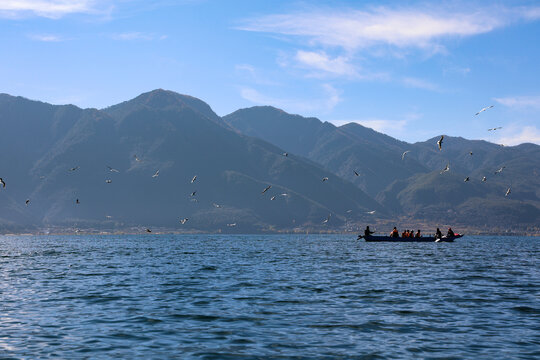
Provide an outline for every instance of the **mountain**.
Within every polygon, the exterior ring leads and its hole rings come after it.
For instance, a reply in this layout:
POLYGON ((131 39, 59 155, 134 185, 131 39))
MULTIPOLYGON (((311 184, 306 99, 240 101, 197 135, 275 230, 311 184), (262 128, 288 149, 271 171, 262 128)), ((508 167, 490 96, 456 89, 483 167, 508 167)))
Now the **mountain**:
POLYGON ((347 180, 352 181, 382 205, 397 218, 408 222, 455 223, 471 226, 506 228, 526 228, 529 224, 540 224, 540 147, 533 144, 524 144, 512 147, 504 147, 484 141, 445 136, 441 151, 436 144, 439 137, 413 144, 400 141, 355 123, 351 123, 338 127, 317 119, 288 114, 281 110, 266 106, 238 110, 224 117, 225 121, 240 132, 273 143, 289 152, 303 156, 317 163, 347 180), (451 167, 449 172, 441 173, 447 164, 451 167), (505 196, 508 187, 512 189, 509 196, 505 196), (470 178, 470 182, 463 182, 466 177, 470 178), (353 171, 357 171, 361 176, 355 176, 353 171), (485 175, 487 182, 480 181, 485 175))
POLYGON ((72 106, 56 106, 5 95, 1 96, 0 117, 4 126, 1 139, 6 141, 1 160, 0 175, 8 185, 0 191, 0 228, 6 231, 20 227, 120 229, 150 227, 183 231, 267 231, 298 228, 321 230, 343 228, 351 219, 360 220, 368 217, 367 211, 375 210, 384 217, 385 208, 353 184, 337 176, 308 160, 295 155, 283 156, 283 150, 260 139, 240 134, 231 128, 201 100, 164 90, 155 90, 106 109, 82 109, 72 106), (266 193, 260 194, 268 185, 272 186, 266 193), (183 218, 189 218, 184 225, 178 221, 183 218), (27 207, 24 199, 31 199, 27 207), (120 171, 114 173, 108 166, 120 171))

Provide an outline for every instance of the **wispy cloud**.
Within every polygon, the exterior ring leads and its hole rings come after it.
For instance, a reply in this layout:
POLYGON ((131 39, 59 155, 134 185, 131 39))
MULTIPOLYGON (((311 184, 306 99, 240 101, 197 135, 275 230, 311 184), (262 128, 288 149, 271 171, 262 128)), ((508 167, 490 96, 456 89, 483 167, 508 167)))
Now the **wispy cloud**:
POLYGON ((102 13, 111 9, 110 1, 108 5, 104 1, 92 0, 2 0, 0 3, 0 17, 17 18, 31 15, 55 19, 71 14, 81 13, 94 14, 102 13))
POLYGON ((494 100, 503 105, 508 107, 523 108, 531 108, 540 109, 540 95, 536 95, 534 96, 520 96, 500 98, 495 98, 494 100))
POLYGON ((255 104, 262 105, 271 105, 285 110, 291 112, 302 112, 325 111, 331 111, 341 100, 338 90, 328 84, 323 84, 322 88, 324 95, 319 98, 307 100, 301 99, 293 99, 279 98, 265 95, 254 89, 246 87, 241 89, 241 97, 255 104))
POLYGON ((50 34, 32 34, 27 36, 33 40, 44 42, 59 42, 67 40, 64 37, 56 35, 50 34))
POLYGON ((471 8, 459 11, 441 6, 436 8, 423 7, 394 9, 387 7, 370 8, 365 10, 351 9, 343 9, 339 10, 324 8, 301 12, 267 15, 247 20, 238 28, 247 31, 264 32, 307 39, 307 43, 313 46, 337 47, 352 52, 381 45, 402 48, 418 48, 433 52, 439 52, 445 50, 439 42, 446 38, 471 36, 489 32, 518 20, 535 20, 540 18, 540 7, 524 7, 510 8, 492 5, 489 9, 483 8, 471 8))
POLYGON ((118 33, 110 35, 110 37, 114 40, 124 41, 145 40, 147 41, 152 40, 163 40, 167 38, 167 36, 165 35, 157 35, 152 33, 134 32, 126 32, 122 33, 118 33))
POLYGON ((269 79, 268 77, 263 75, 258 69, 251 65, 247 64, 238 64, 234 67, 237 74, 250 82, 260 85, 276 85, 280 84, 277 81, 269 79))
POLYGON ((295 59, 299 65, 315 71, 311 76, 332 75, 357 77, 359 76, 354 66, 350 64, 348 58, 341 56, 333 58, 324 52, 318 52, 298 50, 294 59, 295 59))
MULTIPOLYGON (((534 143, 540 145, 540 130, 535 126, 525 126, 521 128, 513 127, 505 129, 506 133, 497 138, 496 142, 501 144, 508 145, 518 145, 524 143, 534 143)), ((488 141, 492 141, 490 138, 488 141)))
POLYGON ((437 85, 430 82, 426 80, 412 77, 404 77, 402 80, 403 84, 408 87, 417 88, 432 91, 440 91, 440 89, 437 85))

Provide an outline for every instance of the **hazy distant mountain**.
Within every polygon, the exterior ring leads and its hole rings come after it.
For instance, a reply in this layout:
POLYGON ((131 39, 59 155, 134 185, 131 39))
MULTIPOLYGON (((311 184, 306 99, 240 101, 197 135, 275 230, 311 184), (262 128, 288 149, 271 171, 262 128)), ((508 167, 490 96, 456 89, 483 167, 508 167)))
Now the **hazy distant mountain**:
POLYGON ((304 227, 322 230, 341 226, 348 220, 365 218, 367 211, 376 210, 381 214, 385 213, 383 207, 352 184, 307 160, 293 155, 285 157, 282 150, 262 140, 239 134, 231 129, 204 103, 197 99, 163 90, 156 90, 115 106, 102 110, 47 105, 24 99, 2 96, 7 106, 0 106, 4 139, 20 138, 20 142, 7 142, 3 153, 0 175, 9 185, 0 192, 0 218, 7 224, 55 225, 69 227, 101 227, 156 226, 172 229, 190 229, 208 231, 225 230, 244 231, 275 230, 304 227), (37 139, 20 146, 26 136, 37 139), (273 187, 264 194, 260 192, 269 185, 273 187), (183 218, 190 219, 183 225, 178 221, 183 218), (31 201, 27 207, 24 203, 28 197, 31 201), (120 172, 111 172, 108 165, 120 172), (323 224, 330 214, 330 220, 323 224))
POLYGON ((358 124, 352 123, 337 127, 317 119, 288 114, 278 109, 270 107, 254 107, 242 109, 224 117, 225 121, 241 132, 273 143, 290 152, 307 157, 342 177, 352 181, 378 201, 397 217, 430 222, 458 222, 463 224, 514 227, 540 223, 540 147, 531 143, 513 147, 504 147, 486 142, 446 136, 441 151, 436 144, 438 137, 416 144, 402 142, 358 124), (451 171, 440 174, 448 163, 451 171), (510 186, 511 194, 505 198, 506 191, 510 186), (355 176, 353 170, 359 172, 361 176, 355 176), (484 175, 487 179, 486 183, 481 181, 484 175), (468 175, 470 182, 463 182, 468 175), (504 165, 503 171, 495 174, 504 165), (408 152, 402 160, 402 153, 408 152))

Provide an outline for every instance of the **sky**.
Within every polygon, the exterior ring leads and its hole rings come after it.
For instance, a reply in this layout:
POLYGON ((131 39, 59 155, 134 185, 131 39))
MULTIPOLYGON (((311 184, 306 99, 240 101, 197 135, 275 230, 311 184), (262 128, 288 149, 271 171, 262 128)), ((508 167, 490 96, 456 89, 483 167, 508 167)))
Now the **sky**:
POLYGON ((292 113, 319 118, 337 125, 356 122, 408 142, 423 141, 442 134, 511 145, 527 142, 540 143, 540 1, 457 1, 435 2, 372 1, 154 0, 0 0, 0 92, 56 104, 72 104, 82 107, 103 108, 135 97, 141 93, 161 88, 197 97, 209 104, 218 115, 226 115, 238 109, 259 105, 271 105, 292 113), (489 109, 476 115, 479 110, 492 105, 489 109))

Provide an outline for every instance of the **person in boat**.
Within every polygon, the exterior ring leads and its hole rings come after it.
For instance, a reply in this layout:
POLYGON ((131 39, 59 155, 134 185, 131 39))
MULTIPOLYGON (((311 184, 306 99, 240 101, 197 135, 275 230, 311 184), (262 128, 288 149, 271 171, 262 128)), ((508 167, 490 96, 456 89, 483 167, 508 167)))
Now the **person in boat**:
POLYGON ((414 237, 416 238, 420 238, 421 236, 421 232, 418 228, 418 230, 415 235, 414 237))
POLYGON ((402 232, 401 236, 402 238, 406 238, 407 236, 407 230, 406 230, 402 232))
POLYGON ((455 237, 455 234, 451 228, 450 227, 448 228, 447 237, 455 237))
POLYGON ((436 229, 435 239, 440 239, 442 238, 442 234, 439 228, 436 229))
POLYGON ((397 238, 399 237, 399 233, 396 227, 395 226, 390 234, 390 237, 397 238))
POLYGON ((368 225, 364 231, 364 238, 371 236, 371 234, 375 233, 371 231, 370 230, 368 225))

